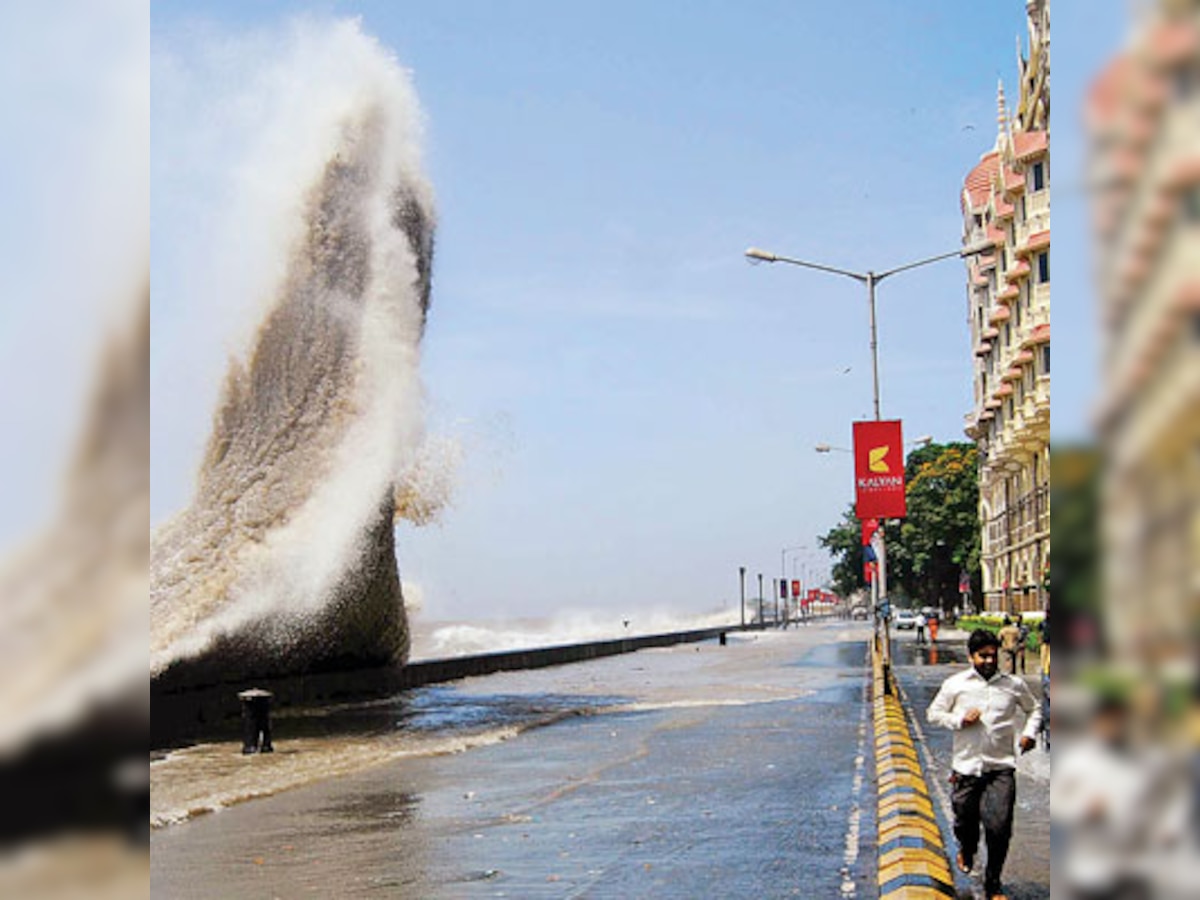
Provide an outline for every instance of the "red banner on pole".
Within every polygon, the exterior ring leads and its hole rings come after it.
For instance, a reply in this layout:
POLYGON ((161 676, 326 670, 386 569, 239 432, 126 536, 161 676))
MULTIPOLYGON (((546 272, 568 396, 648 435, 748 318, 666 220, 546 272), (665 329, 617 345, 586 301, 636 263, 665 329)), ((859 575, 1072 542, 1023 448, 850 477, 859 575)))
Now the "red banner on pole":
POLYGON ((798 597, 800 594, 801 584, 799 580, 792 580, 791 585, 791 591, 793 598, 798 597))
POLYGON ((902 518, 906 516, 903 440, 901 422, 897 420, 853 422, 853 437, 855 461, 856 515, 861 520, 876 518, 902 518))

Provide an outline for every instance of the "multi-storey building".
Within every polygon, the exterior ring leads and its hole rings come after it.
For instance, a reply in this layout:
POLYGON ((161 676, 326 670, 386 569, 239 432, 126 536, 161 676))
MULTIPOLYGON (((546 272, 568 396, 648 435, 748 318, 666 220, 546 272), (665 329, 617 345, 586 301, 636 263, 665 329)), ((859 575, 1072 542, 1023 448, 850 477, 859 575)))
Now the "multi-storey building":
POLYGON ((1182 657, 1191 659, 1200 612, 1200 3, 1163 0, 1141 6, 1128 44, 1093 84, 1086 108, 1097 283, 1104 328, 1103 362, 1098 423, 1105 464, 1102 518, 1108 637, 1117 655, 1155 661, 1182 657))
POLYGON ((1044 584, 1050 553, 1049 484, 1050 363, 1049 0, 1028 0, 1026 7, 1029 37, 1028 57, 1019 56, 1020 92, 1016 110, 1010 114, 1001 84, 998 94, 998 131, 995 145, 967 175, 961 197, 965 246, 988 246, 988 250, 968 258, 968 308, 973 358, 974 408, 965 418, 965 431, 979 446, 982 591, 985 609, 996 611, 1028 611, 1044 607, 1044 584))

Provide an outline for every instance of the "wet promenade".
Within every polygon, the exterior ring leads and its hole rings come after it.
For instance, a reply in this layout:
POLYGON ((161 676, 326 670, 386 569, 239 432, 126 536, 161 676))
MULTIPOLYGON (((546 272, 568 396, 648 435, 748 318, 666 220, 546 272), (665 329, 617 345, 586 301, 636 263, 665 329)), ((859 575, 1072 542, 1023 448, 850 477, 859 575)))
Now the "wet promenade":
MULTIPOLYGON (((171 898, 324 896, 453 898, 876 897, 875 830, 865 624, 837 622, 780 632, 730 634, 727 647, 710 641, 535 671, 501 673, 457 682, 410 698, 407 703, 446 718, 493 715, 503 709, 555 709, 546 723, 461 752, 421 753, 404 743, 368 767, 324 777, 318 767, 304 785, 152 832, 152 895, 171 898)), ((936 664, 906 647, 902 636, 897 644, 897 670, 905 694, 920 711, 956 659, 948 644, 936 664)), ((304 765, 344 747, 332 732, 324 743, 288 739, 289 722, 278 723, 275 755, 246 761, 242 776, 304 765)), ((1018 816, 1025 848, 1013 853, 1014 898, 1040 897, 1037 810, 1018 816)), ((924 731, 933 765, 948 755, 948 738, 924 731)), ((211 747, 229 769, 244 764, 211 747)), ((1037 798, 1022 782, 1022 801, 1037 798)))

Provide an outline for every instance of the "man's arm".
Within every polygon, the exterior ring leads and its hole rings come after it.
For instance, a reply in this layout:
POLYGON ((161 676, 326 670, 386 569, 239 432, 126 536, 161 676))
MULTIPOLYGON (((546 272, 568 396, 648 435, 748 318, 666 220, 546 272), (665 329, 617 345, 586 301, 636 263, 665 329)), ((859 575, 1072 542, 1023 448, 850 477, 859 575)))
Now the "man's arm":
POLYGON ((952 711, 957 697, 957 693, 950 678, 944 682, 927 710, 927 718, 930 723, 954 730, 960 729, 963 724, 961 715, 952 711))
POLYGON ((1026 718, 1020 742, 1022 751, 1027 751, 1036 745, 1036 737, 1042 726, 1042 713, 1041 706, 1034 697, 1027 684, 1018 678, 1017 703, 1025 714, 1026 718))

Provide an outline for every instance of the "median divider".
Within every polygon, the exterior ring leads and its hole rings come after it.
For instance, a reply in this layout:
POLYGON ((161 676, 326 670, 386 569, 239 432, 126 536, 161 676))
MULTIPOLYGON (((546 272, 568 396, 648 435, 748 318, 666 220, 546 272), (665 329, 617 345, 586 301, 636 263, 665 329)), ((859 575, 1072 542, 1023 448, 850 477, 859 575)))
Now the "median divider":
POLYGON ((946 850, 919 759, 891 672, 884 668, 876 639, 872 644, 874 742, 877 780, 878 874, 879 895, 881 899, 955 897, 955 890, 946 850))

